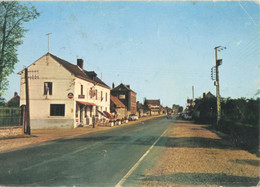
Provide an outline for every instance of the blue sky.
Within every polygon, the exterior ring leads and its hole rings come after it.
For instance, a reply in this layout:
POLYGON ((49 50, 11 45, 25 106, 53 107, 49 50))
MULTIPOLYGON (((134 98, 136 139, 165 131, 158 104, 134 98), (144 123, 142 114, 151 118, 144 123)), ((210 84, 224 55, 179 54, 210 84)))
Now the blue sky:
POLYGON ((18 72, 48 52, 48 44, 46 34, 51 32, 50 39, 50 53, 75 64, 77 58, 84 58, 84 69, 96 71, 100 78, 102 73, 103 81, 111 87, 113 81, 116 86, 121 83, 130 84, 132 90, 137 93, 137 100, 142 101, 144 97, 151 99, 160 99, 163 106, 170 106, 175 103, 185 106, 187 97, 192 98, 192 85, 195 89, 195 97, 201 96, 203 92, 211 92, 215 95, 215 88, 210 73, 211 67, 215 65, 215 54, 214 47, 221 45, 228 48, 219 53, 219 58, 223 58, 223 63, 220 67, 220 92, 222 97, 228 97, 237 98, 242 97, 253 98, 259 87, 259 4, 245 1, 238 2, 130 2, 31 2, 41 14, 39 18, 24 25, 29 30, 24 37, 24 43, 19 47, 18 52, 19 63, 15 67, 15 73, 9 76, 10 85, 6 96, 7 100, 13 96, 14 91, 20 91, 19 77, 18 72))

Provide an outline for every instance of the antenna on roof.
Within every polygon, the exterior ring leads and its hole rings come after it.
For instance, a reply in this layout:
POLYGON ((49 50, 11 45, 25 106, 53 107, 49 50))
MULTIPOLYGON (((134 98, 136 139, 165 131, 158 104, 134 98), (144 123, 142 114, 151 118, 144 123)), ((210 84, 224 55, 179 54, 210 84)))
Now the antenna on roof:
POLYGON ((53 33, 49 33, 45 34, 48 36, 48 54, 49 52, 49 40, 50 34, 51 34, 53 33))

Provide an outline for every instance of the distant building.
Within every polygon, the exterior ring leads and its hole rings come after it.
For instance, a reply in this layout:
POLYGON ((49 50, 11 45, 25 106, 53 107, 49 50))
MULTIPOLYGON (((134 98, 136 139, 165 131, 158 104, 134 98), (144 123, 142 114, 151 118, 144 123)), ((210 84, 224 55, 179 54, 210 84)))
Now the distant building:
POLYGON ((125 85, 121 83, 121 84, 111 90, 111 95, 118 98, 126 107, 128 112, 128 114, 136 114, 137 110, 136 105, 136 93, 132 90, 130 89, 130 85, 125 85))
MULTIPOLYGON (((87 71, 83 69, 84 60, 80 59, 77 59, 77 65, 72 64, 60 58, 49 53, 47 53, 28 67, 29 87, 29 98, 30 106, 31 128, 33 129, 63 127, 76 127, 80 125, 89 125, 93 124, 92 118, 102 119, 100 112, 105 111, 110 112, 110 87, 106 85, 103 81, 99 79, 94 71, 87 71)), ((21 85, 20 92, 21 96, 20 101, 20 105, 26 105, 25 86, 24 82, 25 78, 25 70, 20 71, 21 79, 21 85)))
POLYGON ((110 98, 110 110, 111 112, 116 114, 116 119, 122 119, 126 117, 127 117, 127 110, 125 105, 116 97, 111 95, 110 98))
POLYGON ((146 116, 144 108, 144 105, 138 101, 137 102, 136 106, 137 104, 137 111, 138 117, 141 117, 146 116))
POLYGON ((6 102, 6 106, 9 107, 19 107, 20 105, 20 97, 17 92, 14 92, 14 96, 8 101, 6 102))
POLYGON ((207 93, 203 93, 203 98, 214 98, 215 97, 210 91, 207 93))
POLYGON ((149 99, 145 99, 145 102, 144 103, 149 110, 151 115, 159 115, 161 111, 160 99, 154 100, 149 99))

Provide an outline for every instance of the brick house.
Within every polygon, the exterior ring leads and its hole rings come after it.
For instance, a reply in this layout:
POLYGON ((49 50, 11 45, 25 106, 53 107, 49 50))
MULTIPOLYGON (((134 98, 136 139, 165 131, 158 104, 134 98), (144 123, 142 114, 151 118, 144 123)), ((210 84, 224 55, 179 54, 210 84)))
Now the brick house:
POLYGON ((111 90, 111 95, 118 98, 126 107, 128 112, 128 116, 130 114, 136 114, 137 110, 136 103, 136 93, 132 90, 130 89, 130 85, 125 85, 121 83, 121 84, 111 90))
POLYGON ((110 110, 111 112, 116 114, 118 116, 115 118, 119 119, 122 119, 126 117, 127 117, 127 111, 126 107, 117 97, 110 95, 110 110))

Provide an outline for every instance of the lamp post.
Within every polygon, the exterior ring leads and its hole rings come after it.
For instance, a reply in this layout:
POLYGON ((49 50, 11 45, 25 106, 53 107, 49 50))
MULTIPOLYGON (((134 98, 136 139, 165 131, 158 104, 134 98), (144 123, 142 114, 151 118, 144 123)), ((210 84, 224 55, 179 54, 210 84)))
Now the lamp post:
POLYGON ((224 49, 226 49, 226 47, 218 46, 216 47, 215 48, 215 52, 216 64, 215 68, 216 74, 216 79, 215 84, 216 88, 217 104, 217 125, 219 125, 219 122, 221 118, 221 107, 220 96, 219 81, 219 72, 218 68, 222 63, 222 59, 218 59, 218 52, 219 52, 224 49))

